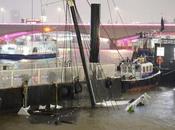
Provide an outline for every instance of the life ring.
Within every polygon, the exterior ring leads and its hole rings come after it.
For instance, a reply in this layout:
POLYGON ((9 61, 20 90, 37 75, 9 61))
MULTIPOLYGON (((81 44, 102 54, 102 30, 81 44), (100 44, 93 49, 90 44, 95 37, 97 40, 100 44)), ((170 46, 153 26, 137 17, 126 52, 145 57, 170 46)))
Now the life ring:
POLYGON ((160 65, 161 64, 163 63, 163 58, 160 56, 158 56, 156 60, 156 63, 160 65))

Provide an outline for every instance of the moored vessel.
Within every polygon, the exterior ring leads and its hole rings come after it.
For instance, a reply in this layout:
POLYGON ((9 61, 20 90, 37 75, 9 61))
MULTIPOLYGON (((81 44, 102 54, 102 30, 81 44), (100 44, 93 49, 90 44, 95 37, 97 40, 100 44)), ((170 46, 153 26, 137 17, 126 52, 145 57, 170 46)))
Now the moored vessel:
POLYGON ((146 61, 145 58, 141 57, 142 58, 137 58, 136 60, 132 61, 123 61, 120 66, 121 78, 122 86, 122 90, 123 92, 130 91, 138 91, 147 90, 153 88, 158 83, 160 74, 160 70, 153 65, 153 63, 149 62, 146 61))
MULTIPOLYGON (((4 41, 0 47, 0 60, 9 60, 14 61, 25 60, 29 60, 42 59, 55 58, 56 56, 56 51, 58 54, 58 50, 56 50, 56 41, 55 41, 48 36, 50 35, 45 35, 41 34, 37 33, 39 34, 35 34, 24 36, 19 37, 14 40, 6 39, 4 39, 4 41)), ((9 36, 10 38, 10 35, 9 36)))

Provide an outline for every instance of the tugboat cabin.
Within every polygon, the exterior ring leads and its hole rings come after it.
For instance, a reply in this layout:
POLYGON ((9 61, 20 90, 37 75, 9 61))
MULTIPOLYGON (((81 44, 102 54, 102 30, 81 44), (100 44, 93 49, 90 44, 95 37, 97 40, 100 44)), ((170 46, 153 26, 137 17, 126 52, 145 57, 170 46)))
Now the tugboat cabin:
POLYGON ((120 67, 121 69, 121 76, 123 80, 138 80, 142 78, 146 78, 146 77, 151 75, 153 72, 153 64, 150 62, 142 63, 144 62, 134 62, 136 63, 128 62, 123 62, 120 67))

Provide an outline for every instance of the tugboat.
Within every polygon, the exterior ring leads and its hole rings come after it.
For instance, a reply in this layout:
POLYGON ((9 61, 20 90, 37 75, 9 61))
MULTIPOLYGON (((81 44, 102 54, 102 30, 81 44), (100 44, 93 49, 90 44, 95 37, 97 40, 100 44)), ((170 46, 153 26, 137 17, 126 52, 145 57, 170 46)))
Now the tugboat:
POLYGON ((140 57, 132 61, 128 61, 130 60, 124 61, 120 64, 121 79, 122 85, 122 90, 123 92, 132 91, 142 91, 148 90, 154 87, 155 87, 158 82, 159 77, 161 73, 159 69, 154 66, 153 63, 146 60, 145 59, 144 57, 140 57))

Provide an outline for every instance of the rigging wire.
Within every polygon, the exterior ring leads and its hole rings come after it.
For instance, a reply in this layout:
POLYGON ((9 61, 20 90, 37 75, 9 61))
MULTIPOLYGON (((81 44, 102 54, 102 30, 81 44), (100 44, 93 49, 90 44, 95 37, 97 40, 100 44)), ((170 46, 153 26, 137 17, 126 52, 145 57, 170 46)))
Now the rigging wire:
MULTIPOLYGON (((95 83, 93 84, 97 84, 98 82, 98 85, 94 85, 94 89, 96 90, 96 95, 99 100, 100 98, 99 91, 97 91, 99 86, 104 86, 104 83, 100 81, 95 80, 95 83)), ((102 74, 104 75, 105 79, 106 77, 101 64, 99 63, 97 63, 97 67, 100 66, 101 68, 102 74)), ((107 104, 106 97, 102 97, 104 102, 106 105, 107 107, 107 104)), ((86 50, 90 49, 90 47, 90 43, 87 45, 89 45, 89 46, 86 46, 87 44, 85 44, 85 46, 85 47, 89 49, 86 50)), ((101 90, 103 88, 104 91, 106 91, 106 88, 104 87, 100 87, 101 90)), ((90 66, 91 72, 93 70, 92 67, 93 66, 90 66)), ((87 0, 87 2, 90 6, 90 2, 87 0)), ((108 111, 108 106, 107 109, 108 111)), ((101 96, 102 96, 102 95, 101 94, 101 96)), ((109 100, 109 97, 108 98, 109 100)))
MULTIPOLYGON (((65 34, 63 36, 64 38, 62 52, 63 57, 62 61, 61 74, 61 78, 62 76, 61 81, 62 83, 65 79, 65 77, 62 77, 64 73, 65 76, 65 71, 64 71, 66 60, 66 52, 65 48, 67 47, 65 39, 65 34)), ((66 32, 67 26, 67 9, 68 8, 64 9, 65 13, 65 24, 64 33, 66 32)))
POLYGON ((105 0, 107 1, 108 11, 109 9, 110 19, 111 23, 113 23, 113 20, 111 10, 109 2, 109 0, 105 0))
MULTIPOLYGON (((34 74, 33 65, 34 62, 31 60, 30 59, 31 65, 31 76, 32 86, 34 84, 33 79, 34 74)), ((31 0, 31 16, 32 20, 34 17, 33 14, 34 16, 33 8, 34 10, 33 5, 33 0, 31 0)), ((34 42, 33 39, 34 41, 33 36, 34 28, 32 23, 32 30, 31 39, 31 43, 32 45, 31 45, 33 49, 33 42, 34 42)), ((33 50, 32 49, 32 51, 33 51, 33 50)))
MULTIPOLYGON (((114 45, 117 51, 119 56, 120 56, 123 61, 124 59, 120 52, 119 51, 118 47, 113 43, 113 39, 110 38, 110 35, 106 28, 105 29, 103 25, 101 25, 102 30, 103 29, 110 41, 110 43, 114 45)), ((90 8, 91 4, 89 1, 90 0, 86 0, 90 8)), ((111 12, 110 11, 110 13, 111 13, 111 12)), ((112 16, 112 15, 111 14, 111 16, 112 16)), ((100 22, 100 24, 101 24, 101 23, 100 22)))
MULTIPOLYGON (((117 11, 117 13, 119 17, 122 24, 125 24, 124 20, 119 11, 117 11)), ((124 30, 129 37, 129 33, 127 28, 125 27, 127 26, 122 27, 124 28, 124 30)), ((115 1, 116 0, 112 0, 114 7, 115 9, 117 6, 117 5, 115 1)))
MULTIPOLYGON (((126 24, 125 23, 124 21, 125 21, 120 12, 118 10, 117 12, 119 17, 122 24, 126 24)), ((112 0, 114 7, 117 7, 118 3, 119 3, 118 0, 112 0)), ((124 25, 124 30, 129 37, 129 34, 128 30, 124 25)), ((137 26, 137 27, 141 32, 141 30, 140 26, 137 26)))
MULTIPOLYGON (((110 7, 109 1, 106 2, 108 2, 108 6, 111 20, 111 23, 113 21, 110 7)), ((102 28, 105 32, 110 40, 112 41, 112 40, 110 37, 110 36, 106 29, 102 26, 102 28)), ((120 53, 117 47, 118 46, 115 46, 119 55, 122 59, 124 59, 120 53)), ((111 96, 111 94, 112 92, 109 90, 108 91, 109 95, 110 95, 109 99, 113 98, 111 96)), ((101 65, 102 64, 99 64, 101 68, 102 73, 105 75, 105 74, 101 65)), ((91 2, 90 4, 89 0, 86 0, 89 6, 91 6, 91 2)), ((115 110, 115 108, 114 105, 111 101, 111 104, 115 110)), ((107 106, 107 102, 105 100, 105 102, 107 106)), ((115 99, 116 105, 117 103, 115 99)), ((114 42, 112 42, 112 43, 113 43, 114 42)), ((105 78, 106 78, 106 77, 105 76, 105 78)))
MULTIPOLYGON (((79 14, 77 10, 76 3, 74 7, 75 8, 75 12, 77 17, 78 24, 79 23, 81 22, 81 18, 78 16, 79 14)), ((85 35, 81 35, 81 37, 83 36, 85 35)), ((82 37, 82 39, 83 39, 83 38, 82 37)), ((83 42, 84 42, 84 41, 83 40, 83 42)), ((85 58, 86 58, 86 57, 85 56, 85 58)))
MULTIPOLYGON (((113 43, 113 39, 110 38, 110 35, 108 31, 102 26, 104 31, 105 31, 107 35, 110 40, 111 44, 113 44, 115 47, 117 51, 119 56, 120 56, 123 61, 124 59, 120 52, 119 51, 118 47, 114 44, 116 43, 113 43)), ((112 24, 113 22, 113 21, 111 9, 110 5, 109 0, 107 0, 107 3, 110 16, 111 22, 112 24)), ((112 28, 112 32, 115 33, 113 29, 112 28)))
MULTIPOLYGON (((74 56, 74 60, 73 57, 71 58, 72 60, 72 67, 73 69, 72 70, 73 72, 72 79, 74 86, 77 80, 79 83, 80 78, 79 80, 80 77, 79 76, 80 73, 79 72, 78 66, 77 55, 76 48, 75 44, 76 44, 74 40, 74 34, 71 30, 71 28, 69 25, 69 31, 68 29, 69 33, 70 42, 69 42, 71 46, 70 50, 74 49, 73 50, 73 54, 71 55, 74 56)), ((71 23, 72 19, 70 9, 68 6, 68 13, 69 23, 71 23)), ((80 106, 80 97, 79 93, 76 94, 77 98, 77 105, 80 106)))
MULTIPOLYGON (((43 5, 44 5, 43 2, 43 0, 40 0, 40 6, 41 10, 40 10, 42 18, 40 19, 43 20, 43 16, 44 16, 46 12, 45 13, 45 9, 43 5)), ((44 37, 45 39, 44 33, 44 29, 43 31, 44 25, 42 21, 41 25, 42 29, 41 28, 42 36, 42 42, 44 42, 44 37)), ((47 60, 46 59, 47 67, 49 67, 49 61, 47 60)), ((45 52, 46 54, 46 49, 44 50, 45 52)), ((46 47, 46 44, 43 45, 46 47)))
MULTIPOLYGON (((111 41, 112 43, 112 41, 109 34, 106 29, 102 26, 101 26, 103 30, 104 30, 108 37, 111 41)), ((103 70, 103 68, 101 64, 98 64, 98 65, 101 70, 104 77, 106 78, 105 74, 103 70)), ((124 59, 120 53, 117 47, 116 48, 119 56, 124 60, 124 59)), ((89 0, 86 0, 87 4, 88 2, 89 7, 91 7, 91 2, 90 4, 89 0)), ((89 46, 89 48, 90 48, 90 47, 89 46)))
MULTIPOLYGON (((64 14, 66 14, 65 21, 66 22, 65 31, 69 30, 71 28, 67 28, 68 18, 69 17, 68 14, 69 11, 67 10, 69 9, 67 6, 66 10, 63 11, 67 12, 64 14)), ((89 55, 89 54, 88 51, 89 53, 88 49, 90 48, 90 44, 88 44, 86 40, 84 40, 85 42, 84 47, 85 45, 87 55, 89 55)), ((76 12, 77 18, 78 16, 78 21, 81 23, 83 23, 79 14, 77 10, 77 8, 75 5, 76 12)), ((67 50, 63 50, 63 62, 64 60, 63 64, 66 60, 67 56, 66 51, 67 53, 67 50)), ((64 48, 68 48, 66 47, 68 46, 66 41, 64 41, 64 48)), ((86 29, 83 27, 85 31, 86 33, 86 29)), ((62 70, 64 66, 62 64, 62 70)), ((70 48, 72 47, 71 45, 70 48)), ((63 69, 62 72, 63 74, 63 69)), ((61 82, 63 82, 62 80, 61 82)))

